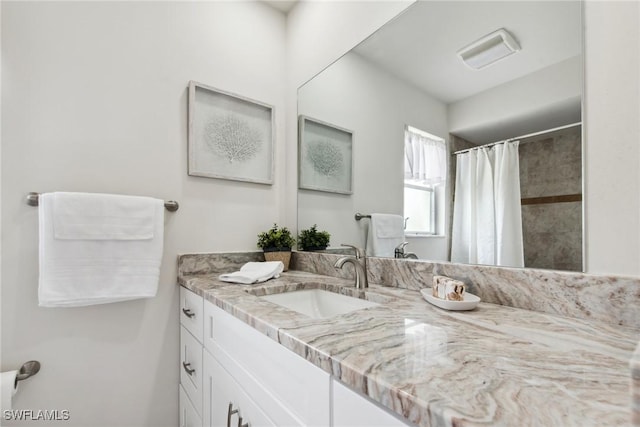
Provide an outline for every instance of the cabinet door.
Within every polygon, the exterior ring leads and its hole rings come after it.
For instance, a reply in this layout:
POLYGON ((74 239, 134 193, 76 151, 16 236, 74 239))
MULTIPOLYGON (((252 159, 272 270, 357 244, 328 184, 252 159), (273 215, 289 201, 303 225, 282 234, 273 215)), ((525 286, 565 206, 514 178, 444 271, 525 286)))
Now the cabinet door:
POLYGON ((260 405, 268 416, 281 426, 298 425, 325 427, 330 424, 330 375, 311 363, 245 323, 209 302, 205 300, 205 347, 247 392, 252 399, 260 405))
POLYGON ((203 349, 201 344, 181 325, 180 332, 181 351, 180 370, 180 382, 186 393, 193 404, 198 414, 201 414, 202 406, 202 359, 203 349))
POLYGON ((202 422, 193 405, 187 396, 182 386, 179 386, 179 411, 180 415, 179 426, 182 427, 202 427, 202 422))
POLYGON ((203 361, 204 365, 203 392, 203 427, 232 427, 247 425, 251 427, 277 426, 251 399, 212 355, 204 350, 203 361))
POLYGON ((333 409, 332 413, 333 419, 332 427, 405 427, 413 425, 402 421, 394 415, 366 398, 348 388, 336 380, 332 380, 333 393, 332 400, 333 409))

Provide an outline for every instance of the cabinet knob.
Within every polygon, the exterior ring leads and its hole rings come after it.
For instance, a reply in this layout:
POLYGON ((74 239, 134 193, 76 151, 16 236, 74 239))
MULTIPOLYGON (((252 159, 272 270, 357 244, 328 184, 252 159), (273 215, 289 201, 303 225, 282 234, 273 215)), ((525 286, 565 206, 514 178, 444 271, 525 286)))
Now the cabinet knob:
POLYGON ((195 369, 191 369, 190 367, 191 365, 190 363, 182 362, 184 370, 185 370, 187 374, 191 376, 195 373, 195 369))
POLYGON ((195 316, 195 312, 194 314, 190 309, 186 308, 182 308, 182 312, 189 318, 191 318, 195 316))
POLYGON ((233 409, 233 403, 231 402, 230 401, 228 406, 227 423, 227 427, 231 427, 231 419, 234 414, 238 413, 238 409, 233 409))

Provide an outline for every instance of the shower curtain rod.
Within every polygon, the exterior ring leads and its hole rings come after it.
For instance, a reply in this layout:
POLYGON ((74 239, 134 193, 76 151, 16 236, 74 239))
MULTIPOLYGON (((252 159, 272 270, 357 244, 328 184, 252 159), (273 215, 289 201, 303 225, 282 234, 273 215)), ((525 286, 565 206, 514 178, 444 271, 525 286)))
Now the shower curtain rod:
POLYGON ((471 151, 477 149, 485 147, 490 147, 496 145, 501 144, 515 140, 528 138, 540 135, 569 128, 581 125, 581 122, 577 122, 571 124, 558 127, 542 131, 532 133, 515 137, 500 141, 481 145, 472 148, 456 151, 451 155, 455 155, 471 151))

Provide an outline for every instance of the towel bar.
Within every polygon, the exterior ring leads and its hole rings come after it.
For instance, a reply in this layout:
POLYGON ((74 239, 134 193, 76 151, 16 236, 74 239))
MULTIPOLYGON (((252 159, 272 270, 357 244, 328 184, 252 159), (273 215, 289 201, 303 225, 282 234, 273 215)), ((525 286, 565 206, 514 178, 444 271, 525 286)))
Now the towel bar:
POLYGON ((371 215, 365 215, 360 213, 356 213, 355 216, 355 220, 359 221, 364 218, 371 218, 371 215))
MULTIPOLYGON (((30 192, 26 197, 26 201, 29 206, 39 206, 39 193, 35 192, 30 192)), ((168 211, 173 212, 177 211, 179 209, 179 205, 177 201, 164 201, 164 206, 168 211)))

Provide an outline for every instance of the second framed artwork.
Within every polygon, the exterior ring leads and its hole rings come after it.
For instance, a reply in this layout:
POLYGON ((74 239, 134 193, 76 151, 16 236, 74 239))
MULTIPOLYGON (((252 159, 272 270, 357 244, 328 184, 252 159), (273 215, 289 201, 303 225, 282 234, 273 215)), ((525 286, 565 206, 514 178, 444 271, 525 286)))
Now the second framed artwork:
POLYGON ((344 194, 352 194, 353 154, 353 132, 343 128, 305 116, 299 116, 298 185, 300 189, 304 189, 344 194))
POLYGON ((226 92, 190 80, 189 85, 188 118, 189 122, 188 145, 188 175, 269 184, 273 184, 273 152, 275 124, 273 106, 226 92))

